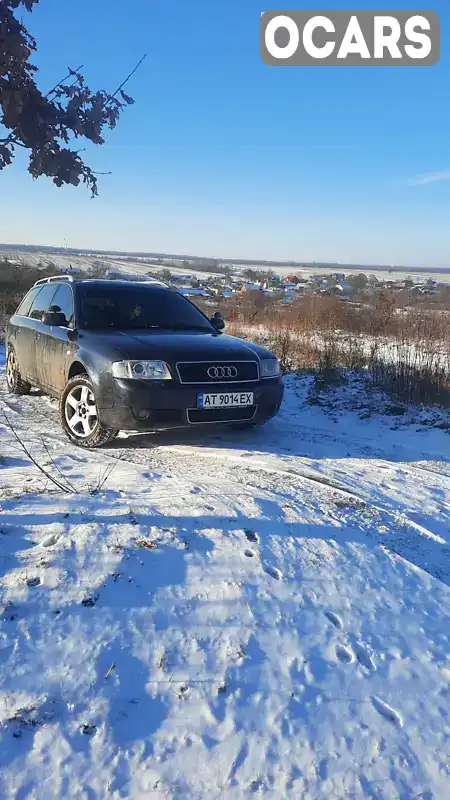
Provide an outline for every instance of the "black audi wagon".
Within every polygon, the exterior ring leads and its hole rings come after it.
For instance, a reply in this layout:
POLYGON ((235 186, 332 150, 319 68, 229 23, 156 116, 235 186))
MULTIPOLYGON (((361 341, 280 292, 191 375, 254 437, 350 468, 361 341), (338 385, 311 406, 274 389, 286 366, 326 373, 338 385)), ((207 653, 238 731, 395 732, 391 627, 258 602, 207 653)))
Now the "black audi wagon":
POLYGON ((223 334, 224 321, 217 313, 211 320, 185 297, 173 289, 157 283, 79 279, 63 276, 39 280, 27 294, 8 323, 6 335, 8 389, 15 394, 27 394, 33 386, 60 399, 61 423, 68 437, 79 446, 93 448, 110 441, 122 430, 141 432, 179 427, 224 424, 247 426, 262 424, 278 412, 283 398, 283 383, 277 358, 270 352, 256 344, 223 334))

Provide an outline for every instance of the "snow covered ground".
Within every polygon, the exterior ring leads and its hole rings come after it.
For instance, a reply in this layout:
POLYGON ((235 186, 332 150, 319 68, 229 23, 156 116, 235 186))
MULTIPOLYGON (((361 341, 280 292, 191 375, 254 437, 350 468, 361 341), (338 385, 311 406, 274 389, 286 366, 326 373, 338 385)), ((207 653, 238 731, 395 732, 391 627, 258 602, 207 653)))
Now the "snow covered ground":
POLYGON ((411 409, 405 414, 382 398, 366 398, 360 384, 341 387, 328 394, 311 393, 311 377, 288 377, 285 403, 278 418, 256 432, 179 433, 123 437, 104 450, 87 453, 70 445, 58 426, 56 403, 43 397, 11 398, 0 376, 0 605, 0 797, 5 798, 237 798, 305 798, 448 799, 450 782, 450 469, 448 415, 411 409), (11 425, 43 468, 74 489, 59 492, 28 459, 10 430, 11 425), (383 401, 385 414, 374 413, 383 401))

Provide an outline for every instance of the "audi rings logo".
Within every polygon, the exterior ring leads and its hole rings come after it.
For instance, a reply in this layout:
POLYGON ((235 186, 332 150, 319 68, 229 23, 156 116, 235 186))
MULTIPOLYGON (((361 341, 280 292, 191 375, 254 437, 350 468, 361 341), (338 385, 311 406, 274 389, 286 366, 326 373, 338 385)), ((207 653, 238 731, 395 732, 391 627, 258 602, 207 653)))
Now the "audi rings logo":
POLYGON ((238 374, 237 368, 233 366, 210 366, 207 371, 207 375, 212 379, 229 379, 236 378, 238 374))

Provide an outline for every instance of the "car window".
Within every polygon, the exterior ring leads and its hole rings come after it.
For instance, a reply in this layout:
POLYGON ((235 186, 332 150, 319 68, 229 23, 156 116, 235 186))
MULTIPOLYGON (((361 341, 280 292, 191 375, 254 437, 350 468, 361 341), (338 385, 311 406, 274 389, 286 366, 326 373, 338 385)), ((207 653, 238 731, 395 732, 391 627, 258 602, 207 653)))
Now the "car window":
POLYGON ((17 315, 28 316, 31 306, 42 287, 38 286, 31 289, 26 295, 20 304, 15 313, 17 315))
POLYGON ((44 312, 47 312, 54 296, 58 288, 53 284, 44 284, 34 301, 28 315, 32 318, 41 321, 44 312))
POLYGON ((72 291, 69 286, 62 284, 58 288, 51 302, 52 310, 56 311, 60 310, 65 316, 69 328, 73 321, 74 311, 72 291))
POLYGON ((213 329, 207 318, 191 303, 178 293, 171 290, 131 286, 99 286, 95 284, 84 288, 80 306, 80 327, 96 330, 114 328, 120 330, 147 329, 183 330, 198 330, 210 333, 213 329))

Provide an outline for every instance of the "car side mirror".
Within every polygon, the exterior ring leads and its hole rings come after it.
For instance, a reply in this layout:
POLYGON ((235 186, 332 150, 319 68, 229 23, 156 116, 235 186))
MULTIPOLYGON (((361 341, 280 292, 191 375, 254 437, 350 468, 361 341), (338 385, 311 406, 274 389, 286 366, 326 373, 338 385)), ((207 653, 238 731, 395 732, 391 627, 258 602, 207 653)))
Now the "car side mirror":
POLYGON ((225 327, 225 323, 224 319, 220 316, 213 316, 210 321, 214 328, 219 332, 223 331, 225 327))
POLYGON ((67 321, 64 313, 60 312, 49 312, 44 313, 42 317, 42 321, 44 325, 58 327, 67 327, 67 321))

